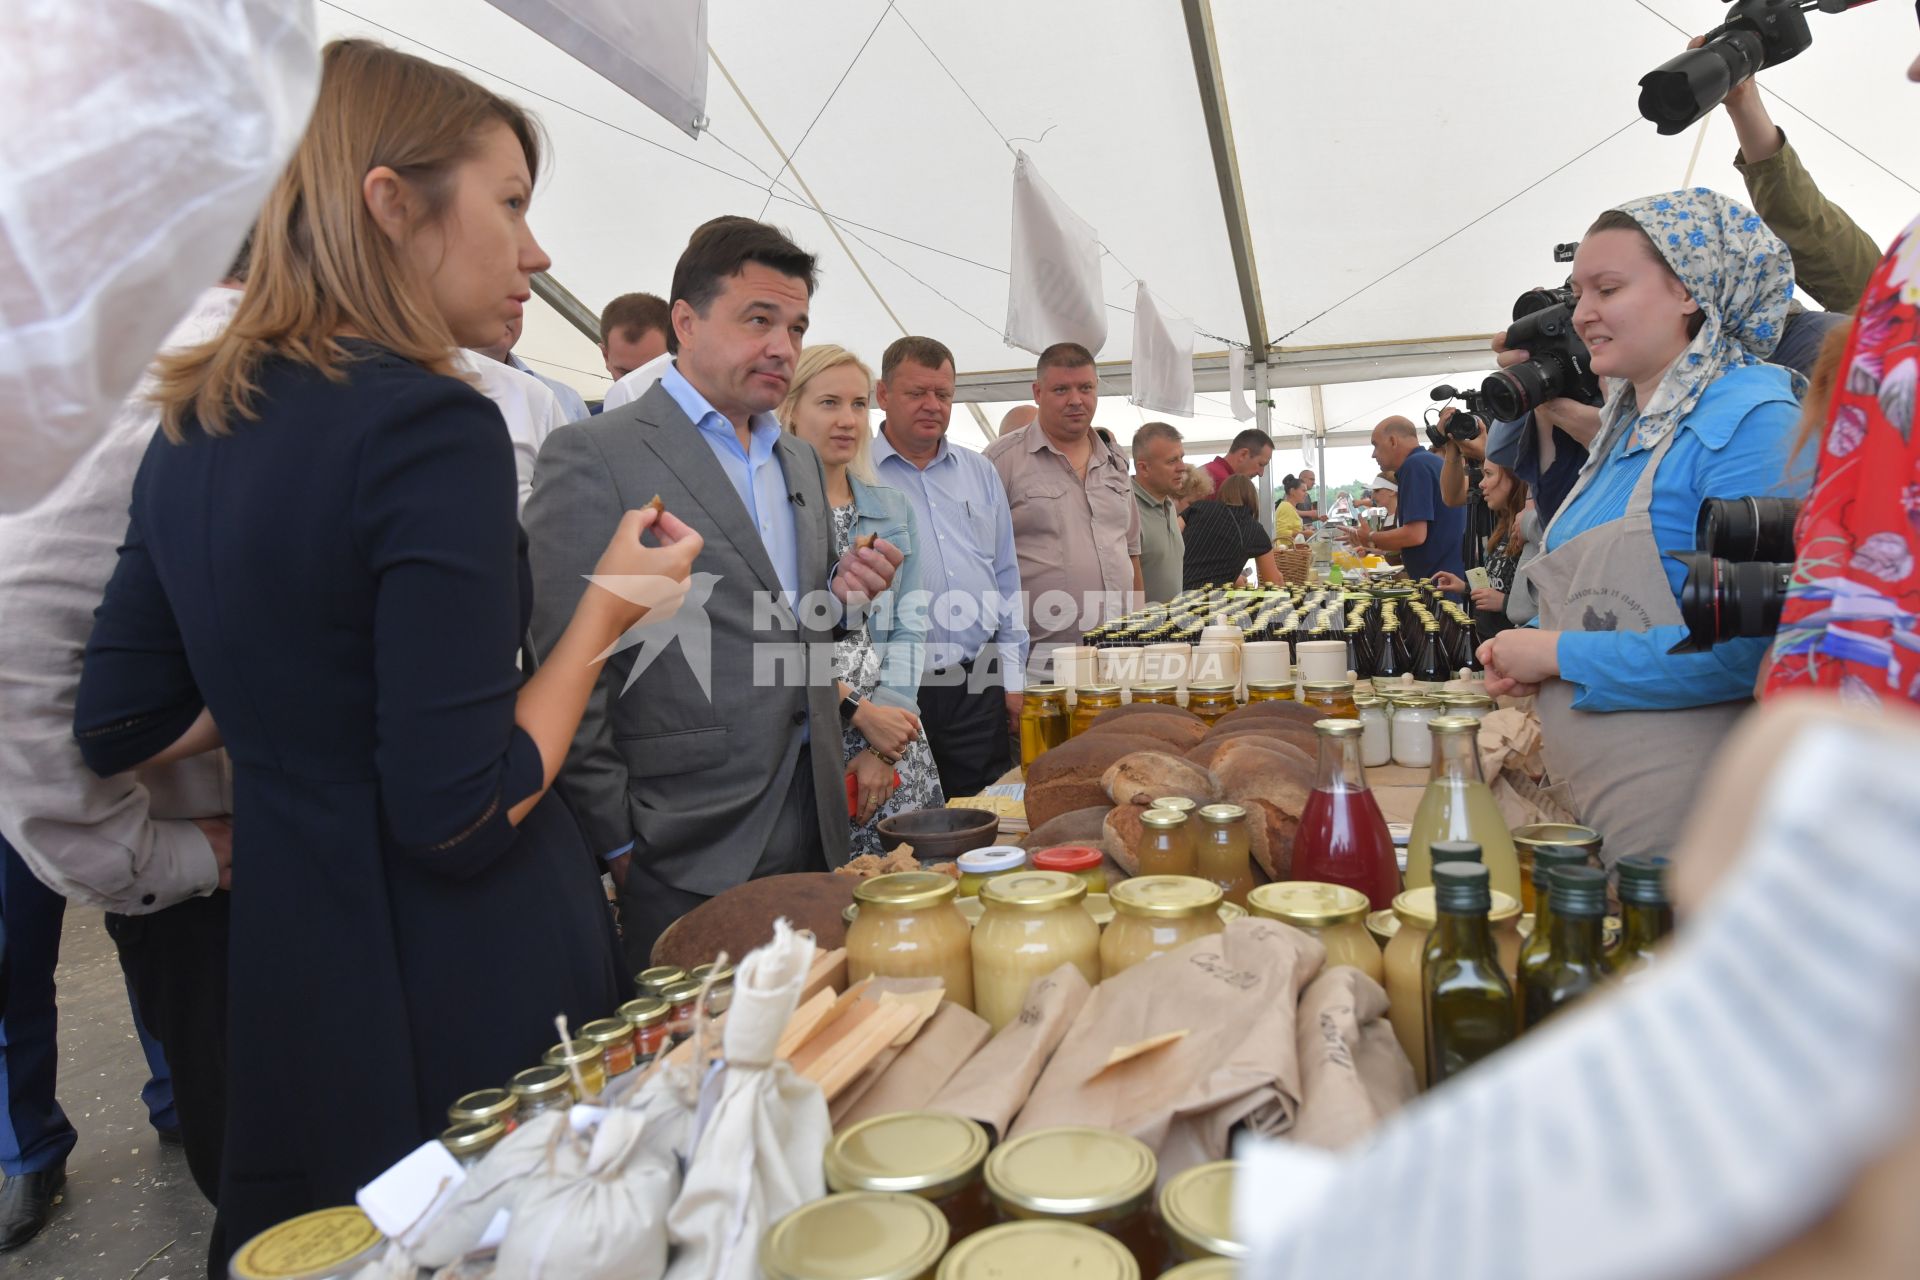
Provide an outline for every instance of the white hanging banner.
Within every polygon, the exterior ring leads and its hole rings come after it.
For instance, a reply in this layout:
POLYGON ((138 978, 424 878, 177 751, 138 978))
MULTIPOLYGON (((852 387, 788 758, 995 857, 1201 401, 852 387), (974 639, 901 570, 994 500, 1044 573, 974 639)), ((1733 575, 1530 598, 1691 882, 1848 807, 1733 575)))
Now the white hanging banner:
POLYGON ((495 6, 634 97, 692 137, 704 127, 708 69, 707 0, 489 0, 495 6))
POLYGON ((1168 312, 1152 294, 1143 280, 1136 284, 1131 362, 1132 368, 1130 402, 1140 408, 1186 418, 1193 418, 1195 397, 1193 372, 1194 324, 1168 312))
POLYGON ((1074 341, 1098 355, 1108 334, 1101 283, 1100 250, 1095 230, 1071 210, 1045 182, 1025 153, 1017 152, 1013 183, 1011 260, 1005 342, 1037 354, 1057 342, 1074 341))
POLYGON ((306 127, 321 76, 311 0, 65 0, 56 4, 9 5, 0 27, 0 121, 0 138, 0 513, 25 509, 44 497, 99 438, 169 332, 207 288, 222 277, 306 127))
POLYGON ((1231 347, 1229 353, 1230 407, 1234 419, 1244 422, 1255 417, 1255 410, 1246 397, 1247 385, 1246 351, 1239 347, 1231 347))

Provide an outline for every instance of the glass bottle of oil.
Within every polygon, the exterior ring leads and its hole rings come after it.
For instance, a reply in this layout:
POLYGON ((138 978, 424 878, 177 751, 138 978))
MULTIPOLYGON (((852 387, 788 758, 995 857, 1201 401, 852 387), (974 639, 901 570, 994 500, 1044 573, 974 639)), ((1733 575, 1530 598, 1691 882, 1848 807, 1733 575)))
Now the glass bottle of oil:
POLYGON ((1513 1041, 1517 1026, 1513 988, 1502 971, 1492 938, 1489 916, 1492 900, 1487 869, 1471 863, 1443 862, 1434 871, 1436 923, 1425 948, 1422 983, 1425 1005, 1427 1083, 1431 1088, 1513 1041))
POLYGON ((1530 1029, 1598 987, 1606 976, 1602 939, 1607 897, 1607 875, 1596 868, 1578 866, 1553 868, 1549 877, 1552 918, 1547 959, 1527 974, 1521 986, 1525 1027, 1530 1029))
POLYGON ((1428 724, 1433 744, 1430 778, 1411 827, 1405 883, 1409 889, 1432 884, 1432 844, 1437 841, 1468 841, 1481 845, 1483 862, 1492 877, 1491 889, 1521 900, 1520 867, 1510 831, 1481 772, 1477 748, 1477 722, 1467 717, 1440 717, 1428 724))
POLYGON ((1606 957, 1606 970, 1613 975, 1629 974, 1644 968, 1653 961, 1656 946, 1673 928, 1673 912, 1664 884, 1665 858, 1640 855, 1622 858, 1617 865, 1619 899, 1621 904, 1622 931, 1619 941, 1606 957))

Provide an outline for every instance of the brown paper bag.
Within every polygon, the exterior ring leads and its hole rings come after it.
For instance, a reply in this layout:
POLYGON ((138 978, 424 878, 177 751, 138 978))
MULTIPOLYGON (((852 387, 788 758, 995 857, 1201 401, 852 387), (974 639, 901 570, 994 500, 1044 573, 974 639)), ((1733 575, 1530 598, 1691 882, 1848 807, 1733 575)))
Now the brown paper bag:
POLYGON ((990 1025, 971 1011, 946 1001, 913 1041, 903 1049, 894 1052, 890 1060, 835 1100, 831 1111, 836 1131, 881 1114, 930 1109, 957 1072, 991 1037, 990 1025))
POLYGON ((1300 1097, 1300 1074, 1294 1024, 1301 991, 1323 966, 1326 951, 1317 940, 1297 929, 1258 918, 1231 921, 1224 931, 1135 966, 1099 985, 1036 1086, 1010 1137, 1057 1125, 1088 1125, 1116 1130, 1140 1139, 1157 1152, 1162 1180, 1192 1165, 1226 1157, 1231 1131, 1239 1124, 1270 1137, 1291 1129, 1300 1097), (1116 1054, 1178 1031, 1184 1036, 1110 1066, 1116 1054))
POLYGON ((1297 1041, 1302 1093, 1291 1137, 1297 1141, 1330 1149, 1339 1149, 1370 1132, 1384 1117, 1414 1098, 1417 1088, 1412 1068, 1386 1020, 1387 998, 1382 987, 1357 969, 1342 965, 1323 970, 1303 992, 1298 1009, 1297 1041))
POLYGON ((963 1115, 988 1126, 996 1138, 1006 1135, 1015 1115, 1020 1112, 1041 1073, 1089 999, 1091 988, 1075 965, 1068 963, 1032 984, 1020 1016, 1005 1026, 960 1068, 931 1109, 963 1115))

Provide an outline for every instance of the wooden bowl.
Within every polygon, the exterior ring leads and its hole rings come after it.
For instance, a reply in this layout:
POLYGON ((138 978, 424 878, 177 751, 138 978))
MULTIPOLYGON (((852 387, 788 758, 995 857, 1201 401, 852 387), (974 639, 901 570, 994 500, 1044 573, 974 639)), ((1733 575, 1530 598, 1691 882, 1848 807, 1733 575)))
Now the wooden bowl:
POLYGON ((953 860, 962 853, 992 845, 998 839, 999 817, 990 810, 942 807, 910 811, 881 820, 877 829, 888 847, 902 843, 911 846, 914 856, 921 862, 953 860))

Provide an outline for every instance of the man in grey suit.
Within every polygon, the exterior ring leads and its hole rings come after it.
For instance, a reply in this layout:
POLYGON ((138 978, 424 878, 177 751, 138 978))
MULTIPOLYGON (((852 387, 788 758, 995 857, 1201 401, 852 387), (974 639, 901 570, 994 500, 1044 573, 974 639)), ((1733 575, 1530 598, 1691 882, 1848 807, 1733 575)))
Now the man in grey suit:
POLYGON ((637 402, 552 432, 542 447, 525 513, 534 583, 533 642, 541 654, 560 636, 605 540, 624 512, 658 497, 706 540, 693 576, 708 594, 691 593, 673 619, 629 632, 630 645, 609 656, 558 784, 619 884, 624 945, 634 971, 647 966, 654 941, 672 921, 716 893, 759 876, 826 869, 846 859, 849 839, 832 650, 841 605, 858 606, 889 587, 902 554, 882 540, 830 566, 831 531, 822 467, 812 448, 779 428, 772 412, 786 393, 805 333, 815 260, 770 225, 724 217, 698 228, 676 267, 672 287, 672 368, 637 402))

